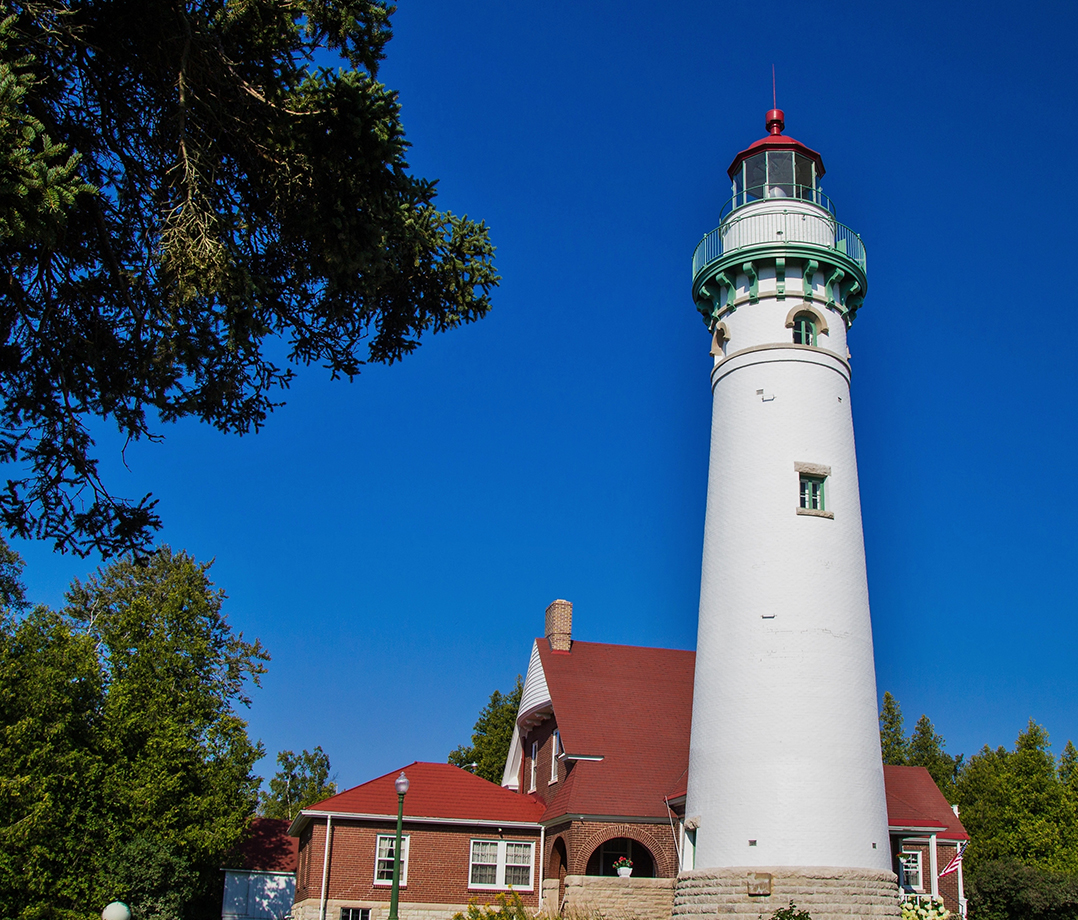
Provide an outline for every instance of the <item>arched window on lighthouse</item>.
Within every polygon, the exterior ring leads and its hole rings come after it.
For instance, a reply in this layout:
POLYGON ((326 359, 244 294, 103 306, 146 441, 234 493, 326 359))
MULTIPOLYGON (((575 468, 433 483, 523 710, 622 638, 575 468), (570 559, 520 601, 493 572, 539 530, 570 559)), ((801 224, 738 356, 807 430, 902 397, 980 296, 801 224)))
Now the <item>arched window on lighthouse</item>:
POLYGON ((793 322, 793 340, 795 344, 817 346, 817 329, 815 315, 803 311, 795 316, 793 322))

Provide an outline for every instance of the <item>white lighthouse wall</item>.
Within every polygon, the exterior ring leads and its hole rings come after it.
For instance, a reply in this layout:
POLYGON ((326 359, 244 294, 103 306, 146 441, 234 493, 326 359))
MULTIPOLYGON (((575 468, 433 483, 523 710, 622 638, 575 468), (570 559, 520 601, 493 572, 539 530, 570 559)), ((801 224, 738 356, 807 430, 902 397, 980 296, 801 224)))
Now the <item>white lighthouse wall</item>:
MULTIPOLYGON (((785 320, 801 298, 774 299, 774 269, 760 271, 760 303, 743 305, 725 316, 728 344, 713 371, 714 405, 686 815, 698 818, 695 867, 808 865, 890 869, 886 807, 879 742, 871 630, 843 319, 836 310, 824 310, 830 333, 819 336, 818 348, 795 347, 785 320), (799 514, 798 463, 831 468, 824 485, 825 508, 834 518, 799 514)), ((799 271, 787 267, 787 290, 800 283, 799 271)))

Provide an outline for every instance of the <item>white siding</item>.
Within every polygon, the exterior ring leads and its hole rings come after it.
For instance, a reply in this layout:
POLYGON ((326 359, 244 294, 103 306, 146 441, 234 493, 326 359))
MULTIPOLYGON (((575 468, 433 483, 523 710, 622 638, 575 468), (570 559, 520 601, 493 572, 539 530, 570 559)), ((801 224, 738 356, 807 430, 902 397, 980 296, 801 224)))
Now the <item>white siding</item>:
POLYGON ((290 873, 272 873, 235 870, 226 870, 222 914, 222 920, 280 920, 291 915, 295 889, 295 876, 290 873))

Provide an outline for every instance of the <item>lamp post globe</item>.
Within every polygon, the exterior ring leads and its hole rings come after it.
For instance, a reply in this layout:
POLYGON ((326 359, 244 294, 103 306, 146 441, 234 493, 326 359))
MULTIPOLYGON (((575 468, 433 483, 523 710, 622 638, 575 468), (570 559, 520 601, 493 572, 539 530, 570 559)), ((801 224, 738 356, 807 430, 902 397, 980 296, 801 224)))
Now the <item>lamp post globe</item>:
POLYGON ((389 913, 387 920, 398 920, 398 906, 400 879, 402 835, 403 811, 404 798, 409 788, 409 780, 402 770, 394 784, 398 797, 398 810, 394 854, 394 858, 391 897, 389 913))
POLYGON ((122 902, 118 901, 110 902, 102 911, 101 914, 102 920, 131 920, 132 915, 128 906, 122 902))

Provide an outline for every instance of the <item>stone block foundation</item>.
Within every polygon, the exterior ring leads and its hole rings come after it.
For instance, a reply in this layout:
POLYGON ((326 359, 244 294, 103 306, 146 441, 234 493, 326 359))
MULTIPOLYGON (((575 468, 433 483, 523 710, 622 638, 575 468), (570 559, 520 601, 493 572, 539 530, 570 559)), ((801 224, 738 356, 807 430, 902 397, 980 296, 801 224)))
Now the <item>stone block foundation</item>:
POLYGON ((897 878, 893 872, 867 869, 816 867, 768 867, 764 866, 695 870, 681 873, 677 881, 672 916, 676 920, 721 920, 726 917, 741 920, 768 920, 776 910, 789 906, 791 900, 801 909, 808 911, 813 920, 896 920, 901 916, 897 878))
POLYGON ((562 915, 570 920, 658 920, 670 920, 676 880, 671 878, 645 878, 566 875, 562 915))

